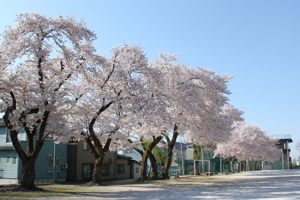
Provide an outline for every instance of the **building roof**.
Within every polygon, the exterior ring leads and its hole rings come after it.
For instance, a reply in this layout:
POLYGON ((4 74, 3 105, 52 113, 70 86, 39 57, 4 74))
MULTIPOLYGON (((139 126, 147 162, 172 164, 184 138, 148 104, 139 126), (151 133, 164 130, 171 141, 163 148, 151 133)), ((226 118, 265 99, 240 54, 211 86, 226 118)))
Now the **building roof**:
POLYGON ((117 158, 122 158, 130 160, 132 159, 132 157, 124 155, 118 154, 117 153, 117 158))
POLYGON ((278 141, 279 143, 286 142, 290 143, 294 141, 290 138, 281 138, 283 139, 278 139, 278 141))
POLYGON ((131 160, 130 161, 130 162, 135 163, 139 165, 141 165, 141 161, 131 160))

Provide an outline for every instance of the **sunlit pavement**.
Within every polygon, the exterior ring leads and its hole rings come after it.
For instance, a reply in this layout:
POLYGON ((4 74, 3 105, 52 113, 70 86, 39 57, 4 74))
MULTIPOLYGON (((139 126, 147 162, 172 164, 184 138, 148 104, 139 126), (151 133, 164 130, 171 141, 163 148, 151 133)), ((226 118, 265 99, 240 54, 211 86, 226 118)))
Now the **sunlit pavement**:
MULTIPOLYGON (((87 193, 65 198, 68 199, 281 199, 300 199, 300 170, 287 170, 283 171, 279 171, 271 171, 249 172, 230 175, 215 176, 213 181, 208 181, 208 183, 201 183, 196 179, 192 179, 198 181, 191 181, 181 182, 179 178, 174 184, 150 184, 110 186, 104 186, 100 192, 87 193)), ((59 198, 51 198, 54 199, 61 199, 59 198)))

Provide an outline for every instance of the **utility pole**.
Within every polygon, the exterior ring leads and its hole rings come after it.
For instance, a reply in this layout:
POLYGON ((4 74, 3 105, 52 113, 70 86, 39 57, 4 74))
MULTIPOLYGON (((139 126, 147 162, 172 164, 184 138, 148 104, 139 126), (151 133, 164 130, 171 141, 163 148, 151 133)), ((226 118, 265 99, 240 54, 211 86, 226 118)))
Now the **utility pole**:
POLYGON ((53 152, 54 150, 53 155, 53 181, 55 184, 56 180, 56 144, 57 143, 53 142, 54 146, 53 147, 53 152))
POLYGON ((284 151, 283 153, 284 149, 282 149, 282 170, 286 169, 284 167, 284 151))
POLYGON ((182 162, 181 164, 182 166, 182 170, 181 168, 182 172, 182 175, 185 175, 184 168, 184 159, 183 155, 182 142, 180 142, 181 150, 181 158, 182 162))
POLYGON ((203 156, 204 150, 204 146, 200 146, 201 151, 201 155, 202 167, 202 175, 206 174, 205 173, 205 169, 204 160, 204 154, 203 156))
POLYGON ((289 161, 290 153, 289 152, 288 141, 286 141, 286 150, 287 152, 286 157, 287 155, 286 162, 287 160, 286 165, 287 166, 286 169, 289 169, 289 161))

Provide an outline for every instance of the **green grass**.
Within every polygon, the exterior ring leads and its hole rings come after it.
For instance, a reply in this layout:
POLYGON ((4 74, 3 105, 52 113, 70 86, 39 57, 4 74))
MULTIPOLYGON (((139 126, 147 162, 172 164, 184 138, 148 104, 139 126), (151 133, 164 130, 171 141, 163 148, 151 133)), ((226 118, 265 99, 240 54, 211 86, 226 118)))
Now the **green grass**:
POLYGON ((40 192, 42 191, 34 192, 25 191, 27 192, 21 191, 18 192, 0 192, 0 199, 8 199, 6 200, 15 199, 28 199, 37 198, 46 197, 59 196, 63 197, 69 195, 66 193, 59 193, 51 191, 46 191, 40 192))
POLYGON ((41 186, 37 186, 44 189, 44 191, 12 191, 0 192, 0 199, 28 199, 46 197, 55 197, 53 196, 61 197, 73 195, 72 196, 80 195, 80 193, 84 193, 88 191, 88 187, 83 187, 71 185, 43 185, 41 186))

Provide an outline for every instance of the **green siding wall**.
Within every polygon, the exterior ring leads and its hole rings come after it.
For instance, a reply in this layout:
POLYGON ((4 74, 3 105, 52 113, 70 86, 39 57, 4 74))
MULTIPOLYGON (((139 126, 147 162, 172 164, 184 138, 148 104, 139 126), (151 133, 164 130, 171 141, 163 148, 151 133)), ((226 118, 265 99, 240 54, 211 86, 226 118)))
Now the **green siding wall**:
POLYGON ((17 173, 18 167, 18 162, 17 155, 14 150, 1 150, 0 153, 0 178, 5 178, 16 179, 18 175, 17 173))
MULTIPOLYGON (((54 156, 54 143, 50 140, 46 140, 38 157, 36 161, 36 166, 35 164, 36 172, 36 182, 43 181, 52 181, 54 176, 54 170, 51 168, 49 168, 49 159, 52 155, 52 160, 54 156)), ((9 150, 5 150, 1 149, 0 152, 0 178, 7 178, 16 179, 21 177, 22 169, 22 164, 16 153, 13 149, 9 150), (16 162, 14 165, 14 157, 16 162), (8 160, 7 162, 7 158, 9 158, 8 160)), ((67 148, 67 144, 55 144, 56 154, 56 180, 60 181, 64 181, 66 178, 66 168, 67 148)), ((21 145, 26 148, 27 143, 22 140, 21 145)))

